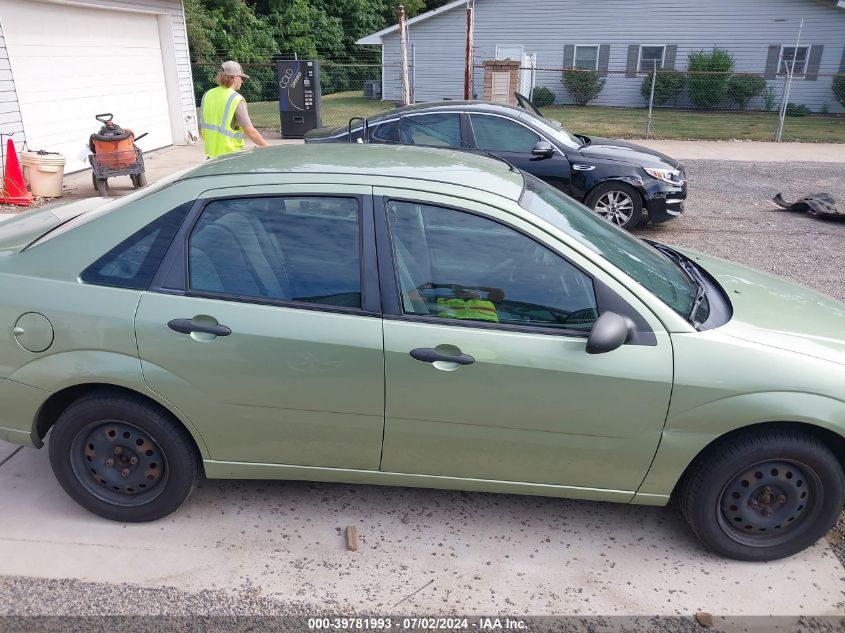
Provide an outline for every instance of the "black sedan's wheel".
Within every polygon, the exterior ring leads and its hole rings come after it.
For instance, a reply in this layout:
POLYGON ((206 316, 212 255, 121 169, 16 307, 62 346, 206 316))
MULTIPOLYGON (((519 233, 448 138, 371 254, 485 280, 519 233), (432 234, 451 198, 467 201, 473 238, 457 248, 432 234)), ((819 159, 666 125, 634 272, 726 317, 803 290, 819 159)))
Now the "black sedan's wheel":
POLYGON ((608 221, 624 229, 629 230, 637 226, 641 219, 643 207, 641 196, 634 187, 621 182, 606 182, 592 190, 585 200, 585 204, 608 221))
POLYGON ((181 505, 195 486, 198 474, 198 461, 190 438, 168 415, 153 404, 142 399, 105 392, 94 393, 70 406, 58 419, 48 441, 51 464, 58 481, 70 496, 89 511, 109 519, 126 522, 152 521, 171 513, 181 505))
POLYGON ((845 476, 835 455, 815 437, 787 431, 768 431, 741 435, 703 454, 687 477, 680 494, 681 509, 695 534, 714 551, 731 558, 754 561, 774 560, 792 555, 815 543, 835 522, 845 503, 845 476))

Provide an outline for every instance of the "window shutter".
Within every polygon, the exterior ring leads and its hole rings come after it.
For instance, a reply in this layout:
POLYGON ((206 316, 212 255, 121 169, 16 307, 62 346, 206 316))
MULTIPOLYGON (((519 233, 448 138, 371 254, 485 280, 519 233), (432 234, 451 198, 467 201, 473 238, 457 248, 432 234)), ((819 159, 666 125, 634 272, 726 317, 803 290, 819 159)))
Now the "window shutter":
POLYGON ((604 77, 608 76, 609 56, 609 51, 610 45, 605 44, 599 46, 598 61, 598 70, 599 76, 604 77))
POLYGON ((843 53, 838 72, 841 74, 845 74, 845 47, 843 47, 843 53))
POLYGON ((777 75, 781 45, 769 45, 765 69, 765 77, 768 79, 774 79, 777 75))
POLYGON ((509 90, 511 73, 507 72, 492 72, 492 81, 491 100, 494 102, 509 102, 509 90))
POLYGON ((575 45, 565 45, 564 48, 563 65, 564 69, 569 69, 574 67, 574 61, 575 45))
POLYGON ((676 57, 677 53, 677 45, 667 45, 665 49, 664 63, 662 69, 663 70, 675 70, 676 57))
POLYGON ((628 50, 626 72, 626 77, 636 77, 637 71, 637 65, 639 54, 639 45, 629 45, 628 50))
POLYGON ((819 71, 823 47, 822 45, 814 45, 810 47, 805 78, 807 80, 817 80, 819 71))

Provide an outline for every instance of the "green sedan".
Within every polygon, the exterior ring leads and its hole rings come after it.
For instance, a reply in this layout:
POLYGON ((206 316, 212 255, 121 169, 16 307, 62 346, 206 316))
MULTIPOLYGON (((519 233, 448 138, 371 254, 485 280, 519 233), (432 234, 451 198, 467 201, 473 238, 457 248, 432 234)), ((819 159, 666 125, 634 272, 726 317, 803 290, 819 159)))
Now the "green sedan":
POLYGON ((372 145, 317 145, 259 149, 211 161, 115 201, 86 200, 27 213, 0 225, 0 439, 39 448, 48 437, 51 466, 65 491, 86 509, 110 520, 154 521, 178 509, 200 477, 331 481, 539 495, 656 505, 676 500, 695 534, 715 552, 742 560, 768 560, 792 555, 822 538, 845 504, 845 305, 795 284, 718 259, 636 239, 556 190, 496 160, 448 150, 372 145))

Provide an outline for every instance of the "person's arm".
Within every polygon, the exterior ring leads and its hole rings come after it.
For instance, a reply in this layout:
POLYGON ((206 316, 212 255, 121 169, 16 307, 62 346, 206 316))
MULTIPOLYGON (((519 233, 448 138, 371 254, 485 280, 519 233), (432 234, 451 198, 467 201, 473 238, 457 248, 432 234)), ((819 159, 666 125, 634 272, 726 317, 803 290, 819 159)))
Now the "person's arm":
POLYGON ((235 121, 238 127, 242 129, 247 137, 256 145, 262 147, 268 146, 267 142, 256 128, 252 124, 247 109, 246 103, 242 100, 236 108, 235 115, 235 121))

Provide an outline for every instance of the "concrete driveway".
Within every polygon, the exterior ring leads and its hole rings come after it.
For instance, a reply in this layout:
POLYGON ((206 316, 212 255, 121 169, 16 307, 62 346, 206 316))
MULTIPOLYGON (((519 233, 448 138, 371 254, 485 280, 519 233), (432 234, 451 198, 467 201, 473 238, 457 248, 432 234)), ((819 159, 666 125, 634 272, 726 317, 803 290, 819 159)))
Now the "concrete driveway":
POLYGON ((730 562, 707 553, 690 534, 676 510, 540 498, 385 487, 283 482, 205 482, 174 516, 151 524, 127 525, 108 522, 85 512, 66 496, 51 475, 46 450, 21 449, 0 467, 0 574, 157 586, 170 585, 187 591, 260 589, 262 595, 286 602, 304 603, 322 611, 433 614, 477 613, 614 615, 715 613, 722 615, 841 615, 843 611, 843 567, 823 542, 786 561, 761 564, 730 562), (346 551, 343 531, 349 524, 359 529, 360 545, 358 552, 346 551))
MULTIPOLYGON (((845 569, 824 541, 788 560, 763 564, 741 563, 712 556, 693 538, 676 510, 504 495, 310 483, 205 481, 177 514, 152 524, 126 525, 107 522, 85 512, 65 495, 52 477, 46 452, 0 444, 0 575, 131 584, 149 588, 171 586, 187 592, 248 590, 280 601, 332 612, 430 614, 478 613, 611 615, 684 614, 706 611, 720 615, 842 615, 845 611, 845 569), (358 528, 361 544, 358 552, 346 551, 343 530, 350 525, 358 528)), ((796 165, 785 162, 761 167, 758 162, 690 161, 693 191, 687 213, 675 222, 640 231, 641 235, 690 246, 798 279, 845 300, 840 274, 818 272, 845 269, 845 226, 772 210, 765 200, 781 188, 793 198, 822 186, 845 200, 845 149, 838 145, 839 162, 796 165)), ((679 158, 709 149, 691 146, 673 150, 679 158)), ((55 610, 46 592, 41 609, 55 610)), ((84 187, 84 174, 69 182, 84 187)), ((131 595, 131 586, 119 590, 131 595)))

